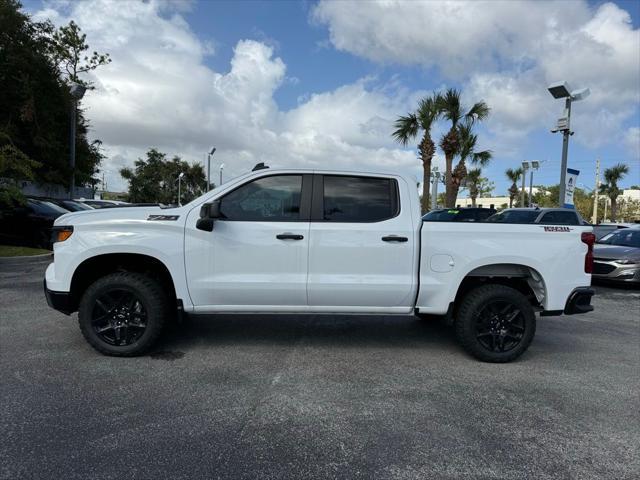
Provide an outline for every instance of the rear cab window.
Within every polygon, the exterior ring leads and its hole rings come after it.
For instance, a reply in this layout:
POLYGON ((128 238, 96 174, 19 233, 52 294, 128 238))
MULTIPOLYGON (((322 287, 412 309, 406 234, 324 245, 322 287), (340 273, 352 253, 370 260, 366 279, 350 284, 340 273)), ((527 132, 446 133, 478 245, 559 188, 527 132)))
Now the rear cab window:
POLYGON ((314 203, 312 221, 363 223, 379 222, 396 217, 400 211, 397 181, 391 178, 358 176, 334 175, 319 175, 314 186, 314 203))

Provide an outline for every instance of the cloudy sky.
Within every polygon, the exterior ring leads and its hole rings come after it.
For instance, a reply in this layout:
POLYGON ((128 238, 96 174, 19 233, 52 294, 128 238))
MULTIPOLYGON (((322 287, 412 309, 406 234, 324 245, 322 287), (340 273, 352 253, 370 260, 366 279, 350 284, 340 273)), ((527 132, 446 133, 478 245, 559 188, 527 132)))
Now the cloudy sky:
MULTIPOLYGON (((217 166, 224 161, 226 177, 243 173, 260 161, 276 166, 394 169, 422 176, 415 148, 400 148, 391 137, 393 119, 414 109, 420 96, 450 86, 462 88, 467 104, 484 99, 492 109, 491 117, 479 130, 481 147, 492 149, 495 158, 485 172, 496 184, 497 195, 506 192, 505 169, 532 159, 545 161, 535 183, 558 183, 560 165, 561 137, 548 131, 564 108, 545 91, 548 84, 563 79, 575 87, 590 86, 591 97, 574 105, 569 165, 580 170, 580 181, 592 187, 597 156, 605 167, 623 161, 633 168, 623 185, 640 184, 640 1, 480 1, 280 2, 156 0, 118 0, 54 1, 26 0, 23 7, 37 19, 47 18, 59 25, 74 19, 82 28, 92 49, 110 53, 114 62, 90 75, 97 88, 82 101, 96 137, 103 140, 107 157, 104 167, 110 191, 127 189, 117 170, 131 164, 151 146, 194 162, 203 162, 209 146, 216 146, 211 178, 217 178, 217 166)), ((434 129, 437 137, 447 128, 444 123, 434 129)))

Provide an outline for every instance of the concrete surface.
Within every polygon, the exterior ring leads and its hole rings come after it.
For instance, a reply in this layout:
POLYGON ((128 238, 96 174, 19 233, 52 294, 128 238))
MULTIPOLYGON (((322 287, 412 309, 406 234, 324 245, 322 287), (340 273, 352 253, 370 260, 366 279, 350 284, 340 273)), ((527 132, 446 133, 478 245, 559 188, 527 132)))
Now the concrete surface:
POLYGON ((541 319, 533 346, 518 362, 502 365, 478 363, 461 351, 447 327, 403 317, 368 317, 220 316, 194 319, 188 326, 174 329, 152 355, 133 359, 108 358, 93 351, 82 338, 74 319, 48 309, 42 291, 43 265, 0 267, 0 479, 212 478, 318 479, 547 478, 637 478, 640 474, 640 291, 599 288, 593 314, 541 319))

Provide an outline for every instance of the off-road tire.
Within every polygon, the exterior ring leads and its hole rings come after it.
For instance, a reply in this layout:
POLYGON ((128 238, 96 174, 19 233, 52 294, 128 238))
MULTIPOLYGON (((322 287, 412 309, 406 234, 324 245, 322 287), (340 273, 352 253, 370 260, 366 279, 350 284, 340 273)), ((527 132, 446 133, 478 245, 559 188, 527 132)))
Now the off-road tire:
POLYGON ((124 357, 141 355, 147 352, 157 341, 165 327, 170 311, 168 297, 159 282, 141 273, 129 272, 120 272, 107 275, 99 279, 87 288, 80 301, 78 312, 78 321, 81 332, 90 345, 96 350, 106 355, 124 357), (146 311, 146 327, 142 335, 130 345, 112 345, 102 340, 93 327, 92 316, 96 300, 103 293, 114 288, 128 290, 135 295, 146 311))
POLYGON ((494 363, 502 363, 509 362, 517 358, 527 350, 533 339, 536 328, 536 317, 534 309, 527 298, 520 292, 507 286, 496 284, 489 284, 474 289, 468 292, 463 299, 457 311, 455 322, 455 329, 457 338, 461 345, 469 354, 482 361, 494 363), (492 351, 481 343, 477 337, 476 327, 477 317, 484 308, 496 301, 510 303, 522 313, 522 321, 524 328, 521 340, 513 349, 504 352, 492 351))

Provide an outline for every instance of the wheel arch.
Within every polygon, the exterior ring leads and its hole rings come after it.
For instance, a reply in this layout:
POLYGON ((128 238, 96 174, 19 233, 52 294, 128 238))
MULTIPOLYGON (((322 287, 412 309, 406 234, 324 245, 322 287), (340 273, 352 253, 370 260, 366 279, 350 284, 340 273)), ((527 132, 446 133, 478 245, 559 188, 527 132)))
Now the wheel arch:
POLYGON ((483 265, 473 269, 466 274, 459 285, 455 296, 454 305, 458 305, 462 297, 468 292, 474 288, 488 284, 501 284, 515 289, 525 295, 534 308, 543 309, 547 298, 547 289, 543 278, 538 270, 528 265, 516 263, 497 263, 483 265))
POLYGON ((176 306, 177 298, 175 284, 169 269, 162 261, 155 257, 149 255, 137 253, 106 253, 87 258, 78 265, 73 274, 70 287, 71 311, 76 311, 83 294, 90 285, 98 279, 110 273, 122 271, 128 271, 146 274, 158 280, 169 296, 170 301, 172 306, 176 306))

